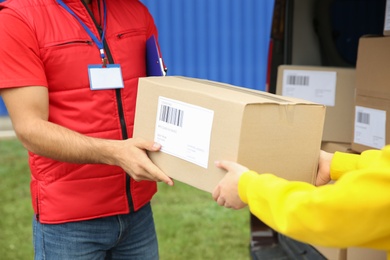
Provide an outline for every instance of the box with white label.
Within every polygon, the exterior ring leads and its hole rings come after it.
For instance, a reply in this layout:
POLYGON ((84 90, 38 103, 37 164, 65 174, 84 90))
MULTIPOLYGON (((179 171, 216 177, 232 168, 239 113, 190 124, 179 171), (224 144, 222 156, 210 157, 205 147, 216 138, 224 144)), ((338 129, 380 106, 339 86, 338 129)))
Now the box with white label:
POLYGON ((359 152, 369 149, 380 149, 389 142, 390 130, 389 120, 390 106, 390 90, 389 86, 390 78, 390 73, 387 72, 390 65, 390 37, 376 36, 362 36, 359 41, 357 62, 356 67, 356 86, 354 130, 354 135, 352 145, 353 150, 359 152))
POLYGON ((280 95, 305 99, 314 102, 326 105, 326 112, 323 135, 323 141, 328 142, 334 142, 351 143, 353 138, 354 102, 356 75, 355 69, 351 68, 325 67, 317 66, 281 65, 278 69, 278 74, 276 94, 280 95))
POLYGON ((361 96, 357 90, 355 111, 354 132, 354 138, 351 147, 354 151, 362 152, 368 149, 380 149, 387 144, 387 139, 390 135, 390 120, 389 116, 390 108, 390 100, 362 95, 361 96))
POLYGON ((260 173, 269 172, 290 180, 296 180, 314 183, 316 174, 326 106, 305 100, 280 96, 268 93, 211 81, 191 78, 169 76, 167 77, 146 77, 139 80, 134 130, 134 136, 156 141, 162 144, 161 152, 149 153, 151 160, 170 177, 205 191, 212 192, 226 172, 214 166, 214 161, 224 159, 236 161, 260 173))

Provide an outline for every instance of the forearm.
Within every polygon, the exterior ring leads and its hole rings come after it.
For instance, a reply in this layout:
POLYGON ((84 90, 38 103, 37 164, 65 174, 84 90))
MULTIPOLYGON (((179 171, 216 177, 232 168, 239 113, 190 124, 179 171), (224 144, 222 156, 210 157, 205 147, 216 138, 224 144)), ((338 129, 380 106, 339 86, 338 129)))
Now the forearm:
POLYGON ((286 235, 307 243, 325 246, 343 247, 363 245, 373 247, 378 245, 382 248, 389 246, 388 242, 390 229, 387 218, 390 213, 390 207, 383 205, 385 193, 390 196, 386 183, 390 183, 390 178, 383 179, 384 173, 370 174, 362 172, 348 175, 336 184, 318 187, 302 182, 289 182, 269 174, 256 176, 252 175, 245 175, 246 180, 240 180, 240 196, 249 206, 252 213, 272 228, 286 235), (382 227, 377 231, 374 226, 382 227))
POLYGON ((116 159, 119 151, 118 147, 121 142, 112 140, 105 140, 86 136, 56 124, 49 122, 49 108, 48 89, 42 86, 28 86, 30 87, 5 89, 0 92, 3 97, 5 102, 16 133, 19 139, 25 147, 25 148, 33 153, 59 161, 75 163, 96 163, 113 164, 118 165, 116 159))
POLYGON ((117 164, 115 160, 116 150, 119 142, 114 140, 106 140, 97 138, 89 137, 50 122, 38 119, 31 119, 19 127, 15 127, 16 132, 19 139, 27 150, 39 155, 60 161, 74 163, 92 163, 117 164))

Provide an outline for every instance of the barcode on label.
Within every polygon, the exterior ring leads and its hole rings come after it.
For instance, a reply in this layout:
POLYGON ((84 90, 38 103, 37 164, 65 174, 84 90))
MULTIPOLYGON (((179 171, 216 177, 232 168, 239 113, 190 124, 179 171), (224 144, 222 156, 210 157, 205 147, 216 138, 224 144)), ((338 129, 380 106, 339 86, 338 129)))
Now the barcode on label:
POLYGON ((160 110, 159 120, 164 122, 170 124, 177 126, 182 127, 184 111, 179 109, 175 108, 165 105, 161 105, 160 110))
POLYGON ((370 123, 370 114, 368 113, 358 112, 357 117, 357 122, 360 123, 366 124, 369 125, 370 123))
POLYGON ((290 85, 294 85, 309 86, 310 81, 310 77, 308 76, 292 75, 288 75, 287 78, 287 84, 290 85))

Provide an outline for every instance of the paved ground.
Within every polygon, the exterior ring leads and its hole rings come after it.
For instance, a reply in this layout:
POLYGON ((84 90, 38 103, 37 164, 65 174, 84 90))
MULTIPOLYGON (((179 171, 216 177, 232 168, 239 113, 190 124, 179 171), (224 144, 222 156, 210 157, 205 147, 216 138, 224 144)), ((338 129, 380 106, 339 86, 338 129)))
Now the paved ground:
POLYGON ((8 116, 0 116, 0 139, 3 138, 15 138, 16 136, 14 131, 13 130, 12 124, 8 116))

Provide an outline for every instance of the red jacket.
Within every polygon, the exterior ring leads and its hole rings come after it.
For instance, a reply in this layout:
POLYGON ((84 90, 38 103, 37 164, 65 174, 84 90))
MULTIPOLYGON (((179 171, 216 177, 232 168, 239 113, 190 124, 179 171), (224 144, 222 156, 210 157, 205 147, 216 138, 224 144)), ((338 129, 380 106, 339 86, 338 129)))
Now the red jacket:
MULTIPOLYGON (((77 20, 54 0, 9 0, 3 6, 1 14, 10 14, 23 22, 15 21, 15 26, 19 26, 18 34, 22 34, 35 40, 26 49, 26 55, 16 53, 23 62, 18 64, 6 63, 16 71, 20 64, 27 64, 35 72, 27 77, 28 71, 19 77, 28 85, 35 85, 38 81, 49 88, 49 121, 63 126, 89 136, 111 139, 123 139, 132 137, 138 78, 145 75, 145 42, 153 33, 157 38, 157 32, 152 18, 145 6, 139 0, 107 0, 107 27, 105 37, 108 47, 107 53, 116 64, 120 64, 125 88, 118 90, 90 90, 87 67, 91 64, 102 64, 98 48, 77 20), (31 56, 34 51, 33 60, 25 58, 31 56)), ((121 168, 107 165, 75 164, 61 162, 29 153, 29 159, 32 179, 31 189, 33 208, 42 223, 59 223, 89 219, 127 213, 131 210, 137 210, 151 200, 156 190, 156 183, 147 181, 135 182, 121 168)), ((99 35, 93 20, 80 0, 63 0, 95 34, 99 35)), ((97 21, 100 21, 97 1, 93 0, 92 7, 97 21)), ((9 81, 0 79, 0 87, 13 87, 18 85, 7 85, 9 81)), ((12 37, 3 40, 12 41, 12 37)))

